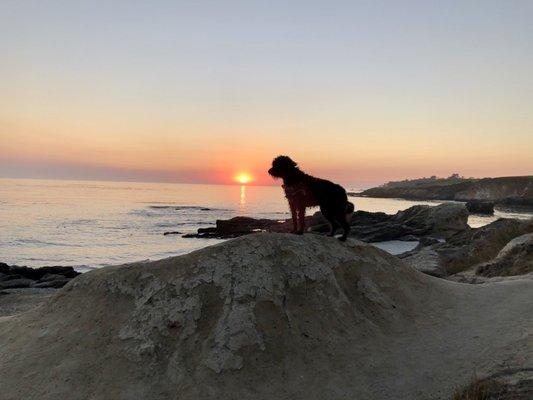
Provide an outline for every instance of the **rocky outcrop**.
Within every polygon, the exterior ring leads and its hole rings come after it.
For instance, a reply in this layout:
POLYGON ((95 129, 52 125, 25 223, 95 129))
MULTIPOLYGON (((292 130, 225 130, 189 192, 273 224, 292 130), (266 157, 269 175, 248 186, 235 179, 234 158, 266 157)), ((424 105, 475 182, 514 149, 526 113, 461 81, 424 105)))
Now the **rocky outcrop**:
POLYGON ((492 223, 479 228, 470 228, 451 237, 445 242, 413 250, 399 256, 403 261, 417 269, 435 276, 443 277, 463 271, 483 262, 487 262, 495 257, 502 248, 514 238, 524 234, 533 232, 533 220, 500 219, 492 223))
POLYGON ((448 275, 448 273, 445 262, 441 259, 441 255, 437 249, 433 249, 430 245, 430 247, 425 247, 398 255, 404 262, 419 271, 432 276, 439 277, 444 277, 448 275))
POLYGON ((55 266, 36 268, 31 268, 23 266, 9 265, 4 263, 0 263, 0 289, 25 288, 29 287, 42 288, 58 288, 63 286, 73 278, 81 274, 70 267, 55 266))
POLYGON ((476 274, 487 277, 502 276, 508 276, 521 275, 533 272, 533 233, 529 233, 515 238, 508 243, 498 254, 495 258, 488 262, 478 265, 476 269, 476 274))
POLYGON ((399 198, 418 200, 444 200, 467 201, 476 200, 489 201, 499 205, 510 205, 533 206, 533 176, 520 176, 516 177, 509 177, 474 179, 466 179, 456 183, 444 184, 437 182, 428 181, 421 184, 416 181, 413 183, 408 182, 391 185, 390 184, 366 190, 357 195, 368 197, 399 198))
POLYGON ((187 399, 345 399, 349 398, 415 400, 446 396, 475 370, 480 373, 491 372, 501 364, 522 367, 525 359, 508 360, 508 353, 522 349, 523 331, 530 322, 524 318, 533 282, 515 282, 502 286, 460 285, 421 274, 379 249, 349 239, 347 243, 317 235, 257 234, 235 239, 185 255, 153 262, 142 262, 90 271, 73 280, 40 307, 19 315, 0 319, 0 377, 3 399, 141 399, 146 400, 187 399))
POLYGON ((468 228, 467 222, 468 218, 468 213, 463 204, 453 203, 448 203, 432 207, 424 205, 419 205, 413 206, 394 215, 389 215, 381 213, 366 213, 365 218, 358 218, 356 214, 352 220, 352 231, 351 236, 369 242, 373 242, 400 239, 410 235, 418 238, 419 237, 429 236, 437 238, 448 238, 468 228), (380 216, 375 218, 376 214, 380 216))
POLYGON ((490 215, 494 214, 494 203, 490 201, 475 200, 471 200, 466 202, 466 207, 469 212, 473 214, 483 214, 490 215))
MULTIPOLYGON (((447 238, 468 228, 467 222, 468 213, 464 205, 459 203, 447 203, 432 207, 423 205, 413 206, 394 215, 390 215, 380 212, 374 213, 363 211, 358 211, 353 214, 350 224, 352 229, 349 236, 368 242, 372 242, 405 239, 415 240, 420 237, 431 236, 438 238, 447 238)), ((217 220, 215 227, 198 229, 198 233, 184 236, 186 237, 209 238, 230 238, 255 233, 259 231, 276 232, 290 232, 293 227, 292 220, 288 219, 284 220, 256 219, 248 217, 236 217, 228 220, 217 220)), ((318 211, 315 215, 306 217, 306 225, 309 231, 314 232, 324 233, 329 231, 329 224, 318 211)))

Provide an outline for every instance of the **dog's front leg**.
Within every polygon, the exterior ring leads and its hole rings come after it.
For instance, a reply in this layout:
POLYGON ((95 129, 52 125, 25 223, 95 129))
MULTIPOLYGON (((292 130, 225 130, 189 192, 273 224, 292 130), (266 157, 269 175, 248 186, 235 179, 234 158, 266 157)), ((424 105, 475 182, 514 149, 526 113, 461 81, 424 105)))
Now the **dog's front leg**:
POLYGON ((296 233, 298 230, 298 222, 297 209, 295 205, 291 202, 289 204, 292 217, 293 227, 293 231, 292 229, 291 233, 296 233))
POLYGON ((302 234, 304 233, 305 229, 305 206, 299 206, 298 209, 298 215, 299 225, 298 229, 296 233, 301 235, 302 234))

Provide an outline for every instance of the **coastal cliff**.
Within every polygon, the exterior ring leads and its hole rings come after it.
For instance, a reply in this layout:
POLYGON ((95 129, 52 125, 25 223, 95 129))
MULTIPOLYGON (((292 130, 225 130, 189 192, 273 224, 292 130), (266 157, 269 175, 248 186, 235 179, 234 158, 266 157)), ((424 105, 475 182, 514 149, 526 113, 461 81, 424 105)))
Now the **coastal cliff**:
POLYGON ((368 189, 356 195, 367 197, 394 198, 401 198, 415 200, 446 200, 465 201, 478 200, 489 201, 499 205, 533 206, 533 176, 501 177, 497 178, 465 179, 454 176, 446 179, 433 178, 412 180, 398 182, 390 182, 382 186, 368 189))

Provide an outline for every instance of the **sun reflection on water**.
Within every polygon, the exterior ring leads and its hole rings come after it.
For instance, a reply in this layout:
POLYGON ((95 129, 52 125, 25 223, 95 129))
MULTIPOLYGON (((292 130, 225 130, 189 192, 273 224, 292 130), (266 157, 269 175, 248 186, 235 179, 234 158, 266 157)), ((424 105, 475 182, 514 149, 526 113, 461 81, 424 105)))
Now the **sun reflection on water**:
POLYGON ((240 188, 240 203, 239 203, 241 207, 245 207, 246 205, 246 185, 241 185, 240 188))

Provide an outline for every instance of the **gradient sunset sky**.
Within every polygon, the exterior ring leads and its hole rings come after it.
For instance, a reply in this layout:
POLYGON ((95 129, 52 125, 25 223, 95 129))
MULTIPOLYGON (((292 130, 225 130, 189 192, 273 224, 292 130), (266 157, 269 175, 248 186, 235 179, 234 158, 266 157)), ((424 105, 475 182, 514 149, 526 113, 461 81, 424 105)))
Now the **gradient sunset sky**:
POLYGON ((304 170, 354 186, 371 186, 388 180, 455 173, 477 177, 533 174, 533 1, 165 1, 4 1, 0 2, 0 177, 17 177, 227 183, 240 171, 249 171, 260 185, 273 183, 265 172, 273 156, 286 153, 300 163, 304 170))

